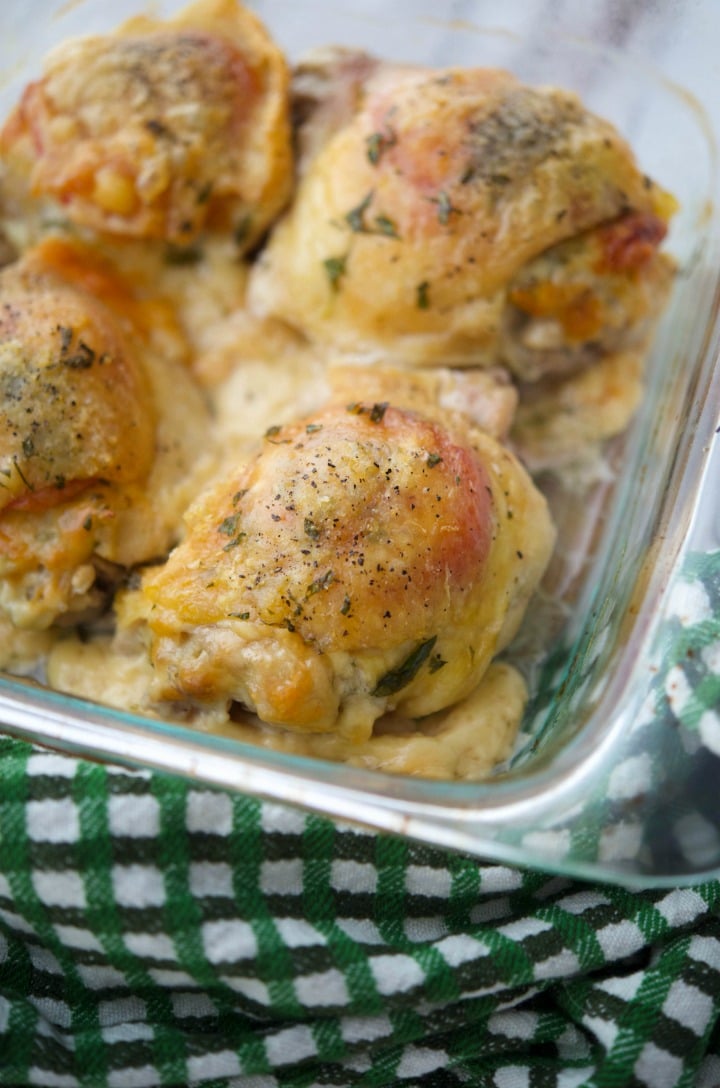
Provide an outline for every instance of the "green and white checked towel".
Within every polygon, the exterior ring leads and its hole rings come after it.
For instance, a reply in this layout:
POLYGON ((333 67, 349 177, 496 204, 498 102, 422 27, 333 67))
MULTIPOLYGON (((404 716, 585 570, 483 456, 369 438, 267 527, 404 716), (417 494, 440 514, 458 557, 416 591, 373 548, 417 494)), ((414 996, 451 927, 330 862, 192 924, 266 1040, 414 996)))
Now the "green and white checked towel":
MULTIPOLYGON (((720 1081, 720 880, 685 888, 632 892, 498 865, 336 825, 329 820, 157 774, 135 773, 59 755, 8 738, 0 739, 0 1085, 111 1088, 276 1088, 379 1086, 523 1088, 716 1087, 720 1081)), ((650 702, 656 713, 674 713, 677 737, 715 761, 720 751, 720 628, 713 602, 720 586, 720 556, 691 556, 663 634, 668 655, 650 702), (683 671, 682 699, 669 696, 683 671)))

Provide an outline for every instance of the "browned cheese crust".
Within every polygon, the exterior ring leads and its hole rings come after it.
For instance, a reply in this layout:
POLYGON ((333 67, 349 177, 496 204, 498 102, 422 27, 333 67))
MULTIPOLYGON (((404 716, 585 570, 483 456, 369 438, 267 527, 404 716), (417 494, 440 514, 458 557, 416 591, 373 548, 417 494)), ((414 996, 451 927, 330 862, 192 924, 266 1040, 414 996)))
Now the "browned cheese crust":
POLYGON ((84 37, 63 44, 49 55, 42 78, 30 84, 2 130, 0 145, 12 179, 28 187, 31 196, 53 198, 71 221, 101 232, 187 245, 207 226, 235 231, 242 247, 255 242, 289 198, 292 178, 286 61, 253 14, 231 0, 199 0, 163 23, 147 16, 134 17, 111 35, 84 37))
POLYGON ((493 658, 511 639, 549 558, 555 536, 544 500, 518 462, 497 442, 460 418, 437 412, 433 418, 391 404, 363 401, 348 405, 336 403, 302 421, 271 429, 257 458, 219 484, 189 512, 187 536, 163 567, 147 573, 144 584, 158 697, 166 700, 237 701, 266 721, 309 732, 337 731, 361 741, 381 714, 395 707, 414 717, 433 712, 467 695, 477 684, 493 658))
POLYGON ((136 301, 128 285, 85 247, 49 239, 0 272, 0 576, 0 606, 19 627, 44 627, 63 618, 78 619, 105 599, 106 580, 117 581, 117 568, 164 553, 177 537, 180 495, 197 453, 193 448, 206 413, 182 365, 155 355, 149 328, 163 313, 136 301), (174 403, 166 398, 171 386, 174 403))
POLYGON ((629 147, 613 126, 589 112, 574 94, 559 89, 525 86, 505 71, 483 69, 433 71, 387 65, 338 51, 299 72, 298 85, 304 120, 300 139, 305 152, 294 204, 276 229, 252 276, 250 300, 257 310, 284 318, 318 343, 357 359, 389 360, 408 365, 507 365, 523 379, 574 370, 633 339, 662 308, 671 266, 657 253, 673 201, 640 171, 629 147))

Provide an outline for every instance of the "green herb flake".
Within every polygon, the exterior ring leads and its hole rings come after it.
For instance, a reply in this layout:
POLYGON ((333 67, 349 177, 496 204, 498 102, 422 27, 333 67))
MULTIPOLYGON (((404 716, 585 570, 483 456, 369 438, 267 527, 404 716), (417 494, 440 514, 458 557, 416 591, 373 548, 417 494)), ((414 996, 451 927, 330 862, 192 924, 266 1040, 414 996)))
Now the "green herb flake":
POLYGON ((357 206, 349 211, 345 216, 345 220, 350 227, 355 232, 365 232, 367 229, 364 219, 365 212, 373 199, 374 194, 371 190, 357 206))
POLYGON ((58 325, 57 330, 60 334, 60 339, 61 343, 60 350, 61 355, 66 354, 70 347, 74 334, 73 328, 66 326, 58 325))
POLYGON ((419 644, 399 667, 388 672, 381 678, 372 693, 373 696, 381 697, 393 695, 404 688, 415 678, 419 671, 430 656, 437 640, 437 635, 419 644))
MULTIPOLYGON (((24 474, 16 457, 13 457, 13 464, 14 468, 24 485, 30 492, 34 492, 34 487, 27 479, 24 474)), ((64 477, 60 476, 55 479, 55 486, 61 489, 65 486, 65 482, 64 477)))
POLYGON ((265 431, 264 436, 265 438, 269 438, 277 436, 281 430, 281 425, 272 425, 265 431))
POLYGON ((307 424, 305 429, 308 434, 316 433, 321 430, 322 430, 323 426, 322 424, 311 423, 307 424))
POLYGON ((439 653, 431 657, 428 663, 428 671, 432 674, 438 671, 446 665, 447 661, 442 658, 439 653))
POLYGON ((23 455, 27 458, 31 457, 34 452, 34 442, 32 436, 28 436, 23 439, 22 443, 22 447, 23 455))
POLYGON ((61 351, 61 360, 62 364, 72 369, 86 369, 91 368, 96 358, 96 352, 86 343, 82 339, 77 344, 77 349, 73 354, 68 355, 63 347, 61 351))
POLYGON ((218 525, 218 532, 224 535, 233 536, 237 531, 240 514, 235 514, 227 517, 218 525))
POLYGON ((331 288, 336 292, 339 288, 340 282, 346 271, 347 259, 347 255, 342 256, 334 256, 327 258, 322 262, 331 288))
POLYGON ((230 618, 237 618, 241 620, 245 621, 249 620, 250 616, 250 611, 245 611, 243 612, 232 612, 228 614, 230 618))
POLYGON ((426 462, 429 467, 434 467, 443 461, 442 456, 434 452, 430 452, 427 457, 426 462))
POLYGON ((461 214, 459 209, 452 204, 447 192, 441 190, 438 196, 427 198, 433 203, 437 204, 437 216, 438 220, 441 225, 447 225, 449 221, 451 214, 461 214))
POLYGON ((201 248, 195 245, 181 246, 172 244, 168 244, 165 249, 164 258, 166 264, 173 266, 189 266, 197 264, 202 260, 203 252, 201 248))
POLYGON ((246 242, 249 236, 252 223, 252 215, 246 214, 236 225, 233 232, 233 238, 236 245, 241 246, 246 242))
POLYGON ((377 215, 374 221, 377 228, 377 232, 385 236, 399 240, 400 236, 398 233, 397 228, 393 220, 384 215, 377 215))
POLYGON ((83 523, 83 529, 88 532, 92 529, 92 516, 88 515, 85 519, 83 523))
POLYGON ((342 605, 339 612, 343 615, 347 615, 350 611, 351 605, 351 601, 349 597, 345 595, 342 605))
POLYGON ((205 205, 210 199, 213 188, 213 182, 208 180, 198 191, 196 199, 196 203, 199 205, 205 205))
POLYGON ((379 403, 375 403, 370 411, 369 417, 371 422, 376 423, 381 423, 388 407, 388 402, 381 402, 379 403))
POLYGON ((377 165, 383 153, 397 143, 397 137, 395 133, 392 129, 388 128, 384 132, 376 131, 370 134, 366 139, 366 146, 368 159, 372 165, 377 165))
POLYGON ((228 552, 237 547, 246 539, 247 535, 245 532, 240 532, 223 547, 223 552, 228 552))
POLYGON ((233 495, 232 500, 232 505, 234 506, 247 494, 248 488, 239 490, 233 495))
POLYGON ((304 519, 304 531, 307 536, 314 540, 318 539, 320 535, 320 529, 309 516, 304 519))
POLYGON ((317 593, 328 589, 333 582, 335 577, 332 570, 329 570, 323 575, 308 585, 307 594, 308 597, 312 596, 317 593))
POLYGON ((430 304, 429 297, 429 281, 424 281, 417 285, 416 292, 416 303, 418 309, 428 309, 430 304))

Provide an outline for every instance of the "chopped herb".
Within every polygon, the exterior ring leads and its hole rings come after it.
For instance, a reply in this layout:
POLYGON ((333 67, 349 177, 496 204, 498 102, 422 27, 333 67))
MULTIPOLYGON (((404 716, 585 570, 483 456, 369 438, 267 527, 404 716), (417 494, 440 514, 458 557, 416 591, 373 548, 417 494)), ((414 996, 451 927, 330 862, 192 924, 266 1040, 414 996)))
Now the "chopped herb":
POLYGON ((372 165, 377 165, 384 151, 393 146, 397 143, 397 136, 391 129, 387 129, 385 133, 376 131, 366 138, 367 156, 372 165))
POLYGON ((234 494, 232 498, 232 504, 235 505, 247 494, 248 489, 241 489, 234 494))
POLYGON ((206 204, 209 200, 212 193, 213 185, 213 181, 207 181, 199 190, 196 199, 197 204, 200 205, 206 204))
POLYGON ((34 452, 34 442, 31 436, 28 436, 23 439, 22 446, 23 453, 26 458, 29 458, 34 452))
POLYGON ((312 539, 317 539, 320 535, 320 529, 309 516, 304 519, 304 533, 312 539))
POLYGON ((438 199, 438 219, 441 224, 445 225, 448 221, 452 207, 449 199, 444 191, 442 191, 438 199))
POLYGON ((437 635, 419 644, 399 667, 386 673, 379 681, 372 693, 376 697, 388 696, 398 692, 412 681, 430 655, 437 640, 437 635))
POLYGON ((351 606, 351 601, 349 597, 345 595, 340 611, 342 615, 346 615, 349 613, 351 606))
POLYGON ((296 630, 295 626, 289 618, 284 619, 284 625, 287 630, 292 633, 296 630))
POLYGON ((234 229, 233 238, 236 245, 240 246, 245 243, 249 235, 252 222, 252 217, 250 214, 246 214, 237 224, 234 229))
POLYGON ((61 350, 61 360, 62 364, 72 369, 87 369, 91 367, 95 361, 96 355, 95 351, 86 343, 82 340, 78 343, 76 351, 70 355, 67 354, 67 348, 63 339, 61 350))
POLYGON ((249 610, 244 612, 232 612, 228 614, 232 618, 237 618, 241 620, 248 620, 250 616, 249 610))
POLYGON ((227 517, 217 526, 217 531, 223 535, 232 536, 236 533, 241 515, 239 514, 235 514, 227 517))
POLYGON ((246 539, 247 535, 245 532, 240 532, 231 540, 223 547, 223 552, 227 552, 238 546, 246 539))
POLYGON ((164 123, 157 119, 148 119, 145 123, 145 127, 153 136, 172 137, 172 132, 164 123))
POLYGON ((334 580, 334 574, 332 570, 328 570, 324 575, 319 578, 314 580, 308 587, 307 592, 307 597, 311 596, 321 591, 328 589, 330 585, 334 580))
POLYGON ((445 225, 449 222, 450 216, 453 212, 459 214, 459 209, 453 206, 447 193, 443 189, 437 197, 430 198, 432 202, 436 203, 438 207, 438 220, 440 224, 445 225))
POLYGON ((389 217, 381 213, 376 216, 373 221, 373 226, 369 226, 365 218, 365 214, 374 196, 374 191, 370 191, 359 205, 346 214, 345 219, 354 233, 379 234, 391 238, 400 239, 395 222, 389 217))
POLYGON ((168 244, 165 249, 164 258, 166 264, 174 266, 185 266, 197 264, 202 260, 203 252, 199 246, 195 245, 180 246, 172 244, 168 244))
POLYGON ((447 664, 447 661, 443 659, 439 654, 435 654, 429 661, 428 666, 429 673, 434 673, 439 670, 447 664))
POLYGON ((374 194, 371 190, 361 202, 359 205, 346 214, 345 219, 351 229, 355 232, 363 232, 367 230, 364 220, 364 214, 373 199, 374 194))
POLYGON ((281 425, 271 425, 265 432, 264 437, 268 438, 273 437, 279 434, 281 430, 281 425))
POLYGON ((83 523, 83 529, 89 532, 92 527, 92 518, 89 514, 85 519, 83 523))
POLYGON ((310 423, 306 425, 306 433, 310 434, 315 433, 322 430, 323 425, 321 424, 310 423))
POLYGON ((417 307, 420 309, 428 309, 430 304, 429 301, 429 281, 424 281, 417 285, 416 291, 417 293, 417 307))
MULTIPOLYGON (((369 418, 371 422, 376 423, 382 422, 386 411, 389 406, 389 402, 376 402, 369 411, 369 418)), ((369 410, 361 402, 354 402, 346 405, 346 410, 352 414, 361 415, 369 410)))
POLYGON ((343 256, 335 256, 327 258, 322 262, 331 287, 336 292, 339 288, 340 281, 346 272, 347 255, 343 256))
MULTIPOLYGON (((16 457, 13 457, 13 464, 16 471, 25 486, 29 491, 33 492, 34 488, 25 476, 18 462, 16 457)), ((64 486, 64 478, 62 481, 62 486, 64 486)), ((8 477, 11 473, 7 473, 8 477)))
POLYGON ((378 229, 377 232, 388 237, 399 239, 399 235, 394 221, 384 215, 380 215, 375 218, 375 223, 378 229))
POLYGON ((61 343, 61 355, 64 355, 68 350, 72 341, 73 335, 73 329, 69 327, 57 325, 57 329, 60 333, 61 343))
POLYGON ((428 454, 426 462, 429 467, 434 467, 438 464, 442 462, 443 459, 442 456, 433 452, 428 454))

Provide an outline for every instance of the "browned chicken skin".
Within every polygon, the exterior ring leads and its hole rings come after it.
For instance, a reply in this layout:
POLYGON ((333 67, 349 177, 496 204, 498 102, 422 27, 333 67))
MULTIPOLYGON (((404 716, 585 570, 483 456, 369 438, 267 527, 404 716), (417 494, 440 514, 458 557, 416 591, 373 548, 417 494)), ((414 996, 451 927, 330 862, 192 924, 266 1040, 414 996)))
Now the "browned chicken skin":
POLYGON ((162 554, 175 541, 184 477, 190 482, 205 410, 182 365, 155 355, 148 327, 162 315, 138 302, 127 284, 85 247, 49 239, 0 272, 0 501, 0 607, 18 627, 42 628, 62 619, 81 617, 103 598, 102 583, 115 569, 162 554), (171 386, 175 402, 165 399, 171 386))
POLYGON ((550 556, 554 535, 545 503, 518 462, 492 438, 440 409, 433 418, 392 404, 364 402, 335 404, 300 422, 271 429, 257 458, 222 482, 190 511, 186 538, 163 567, 147 573, 144 581, 158 698, 212 702, 237 700, 266 721, 306 732, 337 731, 358 741, 367 737, 374 721, 388 709, 399 708, 414 717, 430 713, 467 695, 483 676, 493 656, 509 641, 550 556))
POLYGON ((658 312, 670 278, 670 265, 657 251, 673 201, 641 173, 627 144, 611 125, 588 112, 573 93, 525 86, 505 71, 483 69, 432 71, 388 65, 332 50, 298 74, 298 91, 305 119, 301 132, 301 176, 294 204, 276 230, 251 282, 251 304, 302 328, 313 340, 354 357, 413 365, 507 365, 524 379, 576 368, 621 345, 658 312))
POLYGON ((3 128, 0 145, 11 172, 27 183, 31 196, 56 199, 71 221, 98 231, 146 239, 160 239, 181 245, 189 244, 206 225, 235 232, 241 248, 258 239, 289 197, 292 176, 286 62, 254 15, 230 0, 200 0, 165 23, 139 15, 110 35, 81 38, 58 47, 48 58, 43 78, 29 85, 3 128))

